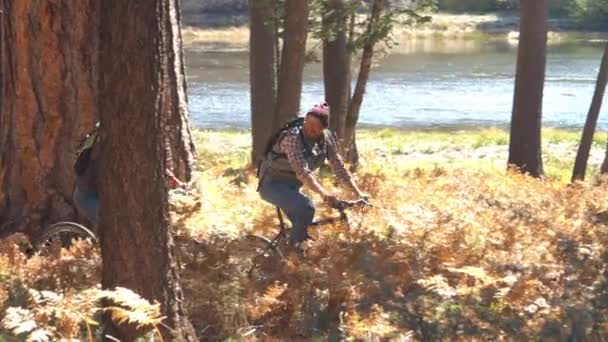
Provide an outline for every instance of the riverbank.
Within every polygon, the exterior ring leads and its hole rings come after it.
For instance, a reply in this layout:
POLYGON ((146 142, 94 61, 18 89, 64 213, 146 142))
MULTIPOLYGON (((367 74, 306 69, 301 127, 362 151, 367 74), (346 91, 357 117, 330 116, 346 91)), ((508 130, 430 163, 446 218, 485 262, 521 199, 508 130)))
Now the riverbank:
MULTIPOLYGON (((507 130, 498 128, 450 130, 419 130, 373 129, 366 128, 358 131, 358 140, 363 164, 375 166, 392 165, 400 170, 440 167, 452 169, 464 169, 483 170, 504 173, 508 157, 509 134, 507 130)), ((205 146, 204 154, 199 158, 203 168, 219 164, 237 166, 246 164, 249 159, 250 133, 246 130, 202 130, 196 129, 194 135, 198 146, 205 146)), ((581 131, 546 128, 543 132, 543 158, 546 177, 560 183, 569 183, 580 138, 581 131)), ((588 164, 587 179, 593 179, 597 174, 605 154, 606 142, 606 132, 596 132, 588 164)))
MULTIPOLYGON (((519 18, 516 14, 489 14, 479 15, 438 13, 432 15, 432 21, 415 28, 411 28, 403 26, 394 28, 394 37, 397 42, 419 39, 433 38, 438 39, 498 39, 516 41, 517 37, 519 18)), ((200 14, 196 16, 184 19, 183 37, 185 45, 196 44, 204 44, 224 46, 243 47, 248 46, 249 32, 246 16, 240 15, 223 16, 217 15, 200 14)), ((578 30, 575 22, 567 19, 549 19, 549 43, 558 43, 575 39, 604 40, 608 37, 607 33, 578 30)), ((312 47, 317 42, 310 42, 312 47)))

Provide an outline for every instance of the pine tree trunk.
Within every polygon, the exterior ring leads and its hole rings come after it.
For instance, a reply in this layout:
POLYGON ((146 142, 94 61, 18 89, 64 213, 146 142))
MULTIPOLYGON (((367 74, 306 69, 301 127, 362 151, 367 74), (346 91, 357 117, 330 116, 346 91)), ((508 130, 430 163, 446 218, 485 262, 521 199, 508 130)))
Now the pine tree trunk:
MULTIPOLYGON (((349 105, 348 116, 346 120, 346 126, 344 136, 343 148, 345 155, 345 160, 350 163, 356 168, 359 158, 356 142, 355 128, 358 121, 360 111, 366 86, 369 76, 373 59, 374 46, 376 42, 371 40, 364 46, 362 54, 358 77, 353 96, 349 105)), ((373 0, 372 8, 367 30, 367 34, 370 34, 379 19, 384 7, 384 0, 373 0)))
POLYGON ((277 86, 276 82, 275 27, 273 18, 274 10, 270 3, 266 3, 255 0, 249 0, 250 22, 250 72, 252 139, 252 161, 255 166, 263 156, 263 151, 268 140, 273 131, 271 124, 274 118, 277 86))
POLYGON ((75 210, 71 199, 75 177, 72 167, 75 160, 78 143, 94 125, 97 119, 98 11, 99 5, 98 0, 21 1, 1 0, 0 90, 0 235, 9 231, 19 230, 34 233, 49 223, 67 219, 75 219, 75 210))
POLYGON ((303 71, 305 59, 309 7, 308 0, 286 0, 286 18, 283 49, 280 69, 279 82, 275 120, 273 127, 273 132, 290 119, 298 115, 300 108, 300 104, 302 85, 303 71))
POLYGON ((543 177, 543 167, 541 149, 541 126, 543 93, 546 59, 547 17, 548 0, 520 0, 520 11, 521 15, 518 54, 513 107, 510 136, 509 157, 508 163, 510 167, 514 167, 535 177, 543 177))
POLYGON ((572 182, 579 180, 584 180, 590 151, 603 99, 604 94, 608 80, 608 44, 607 44, 604 51, 597 80, 594 94, 590 108, 588 113, 581 140, 578 150, 572 177, 572 182))
POLYGON ((162 101, 165 111, 172 114, 165 119, 164 128, 167 134, 166 142, 167 146, 167 168, 173 171, 174 175, 181 180, 189 181, 192 177, 192 169, 194 161, 195 147, 192 138, 187 101, 185 69, 182 51, 181 21, 181 12, 179 6, 179 1, 169 1, 164 4, 165 8, 162 12, 165 16, 162 20, 164 27, 164 33, 162 38, 167 44, 163 44, 164 52, 169 61, 165 75, 166 79, 164 82, 177 84, 178 86, 167 88, 163 95, 162 101), (184 88, 182 92, 176 91, 180 87, 184 88))
MULTIPOLYGON (((172 329, 159 327, 166 341, 192 341, 196 339, 193 329, 184 312, 176 265, 173 258, 173 240, 170 231, 167 189, 164 176, 167 160, 165 142, 168 134, 164 126, 169 119, 181 114, 180 102, 184 97, 184 83, 173 76, 180 71, 174 61, 181 60, 181 50, 173 44, 168 31, 176 28, 175 17, 176 0, 103 0, 101 14, 100 79, 101 146, 100 167, 100 234, 102 257, 102 287, 109 288, 120 286, 130 288, 147 299, 158 301, 166 318, 163 323, 172 329)), ((108 332, 121 340, 130 341, 141 332, 130 326, 116 326, 108 321, 108 332)))
POLYGON ((336 134, 340 143, 344 137, 344 133, 346 126, 346 121, 348 110, 348 105, 350 98, 350 86, 351 76, 350 72, 351 62, 351 58, 350 53, 347 49, 347 17, 343 0, 330 0, 327 4, 327 9, 330 13, 323 21, 324 29, 335 32, 335 36, 330 40, 323 41, 323 70, 326 99, 331 108, 330 125, 331 130, 336 134))

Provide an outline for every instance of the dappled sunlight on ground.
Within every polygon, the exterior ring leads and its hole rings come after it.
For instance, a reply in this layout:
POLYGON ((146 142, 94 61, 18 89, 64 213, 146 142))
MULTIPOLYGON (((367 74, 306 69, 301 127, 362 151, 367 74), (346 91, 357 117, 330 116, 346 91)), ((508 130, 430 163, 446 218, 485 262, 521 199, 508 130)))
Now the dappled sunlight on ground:
MULTIPOLYGON (((355 177, 363 190, 371 195, 373 207, 349 211, 351 225, 337 224, 323 228, 306 247, 303 260, 291 254, 274 269, 271 277, 257 282, 247 277, 249 242, 242 237, 252 232, 270 237, 278 230, 275 209, 258 198, 254 172, 248 165, 249 133, 196 132, 199 164, 196 184, 200 193, 193 197, 174 198, 171 208, 175 223, 177 252, 187 308, 202 339, 232 338, 247 340, 332 338, 437 340, 442 339, 519 340, 596 338, 608 335, 608 309, 606 273, 608 226, 606 186, 587 183, 568 185, 557 175, 541 181, 505 171, 506 132, 494 130, 459 134, 379 132, 369 131, 360 134, 363 165, 355 177), (481 149, 489 162, 480 162, 481 149)), ((27 288, 42 284, 50 290, 82 289, 95 284, 95 279, 73 277, 70 282, 48 282, 52 274, 69 272, 96 274, 100 257, 82 246, 71 258, 90 260, 59 271, 46 260, 47 273, 38 259, 24 260, 8 241, 0 251, 0 301, 8 306, 17 280, 27 276, 27 288)), ((550 146, 577 140, 560 132, 549 132, 546 141, 550 146)), ((347 198, 351 194, 340 192, 327 170, 321 170, 322 183, 347 198)), ((548 162, 555 170, 570 169, 572 160, 561 160, 559 164, 548 162)), ((321 206, 316 213, 319 218, 336 214, 321 206)))

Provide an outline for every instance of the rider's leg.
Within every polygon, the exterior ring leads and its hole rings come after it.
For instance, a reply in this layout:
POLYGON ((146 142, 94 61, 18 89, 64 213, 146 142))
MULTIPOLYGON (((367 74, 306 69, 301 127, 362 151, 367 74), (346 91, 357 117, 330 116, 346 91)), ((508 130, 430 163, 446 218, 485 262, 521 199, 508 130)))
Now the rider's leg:
POLYGON ((276 181, 272 180, 263 183, 260 189, 260 195, 265 200, 284 210, 292 223, 292 233, 289 241, 293 244, 299 243, 307 238, 307 229, 313 221, 315 211, 315 207, 311 200, 299 191, 301 184, 296 181, 284 181, 286 180, 276 181))
POLYGON ((99 198, 97 193, 91 192, 79 191, 77 188, 74 192, 73 197, 74 202, 80 214, 87 218, 95 227, 97 225, 98 217, 99 198))

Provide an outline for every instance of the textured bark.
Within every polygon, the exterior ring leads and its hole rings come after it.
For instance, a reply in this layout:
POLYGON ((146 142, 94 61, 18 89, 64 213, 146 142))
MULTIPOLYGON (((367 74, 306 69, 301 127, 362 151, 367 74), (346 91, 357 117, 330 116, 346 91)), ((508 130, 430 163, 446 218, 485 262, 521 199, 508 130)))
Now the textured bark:
POLYGON ((328 16, 324 18, 323 23, 325 30, 330 30, 336 34, 323 42, 323 70, 326 99, 331 109, 330 124, 330 128, 337 136, 340 143, 344 137, 344 133, 346 126, 346 121, 350 96, 350 86, 351 76, 350 72, 351 62, 351 56, 347 48, 347 17, 343 0, 329 0, 327 3, 328 16))
POLYGON ((168 1, 163 4, 162 18, 163 28, 162 36, 164 53, 168 60, 168 72, 164 74, 166 84, 176 84, 165 88, 162 95, 163 110, 171 115, 163 117, 166 136, 167 160, 167 166, 179 179, 189 181, 192 177, 192 169, 195 150, 195 146, 192 139, 186 93, 186 83, 184 61, 182 52, 182 40, 180 27, 181 23, 181 15, 179 7, 179 1, 168 1), (177 91, 180 87, 184 91, 177 91))
POLYGON ((74 181, 73 165, 79 141, 94 125, 96 120, 98 25, 98 0, 86 0, 78 1, 66 0, 52 1, 48 0, 26 1, 2 0, 1 42, 0 72, 2 76, 0 99, 0 235, 10 230, 24 230, 32 234, 49 222, 75 218, 71 197, 74 181))
MULTIPOLYGON (((355 167, 357 166, 359 157, 356 142, 355 128, 357 124, 365 90, 371 69, 375 44, 375 40, 370 40, 363 49, 357 82, 349 106, 348 115, 346 119, 346 123, 343 142, 343 148, 345 155, 345 160, 350 163, 355 167)), ((369 35, 378 21, 383 10, 384 4, 384 0, 373 0, 370 17, 366 33, 369 35)))
POLYGON ((543 177, 543 167, 541 149, 541 128, 543 89, 544 85, 546 58, 547 18, 548 0, 520 0, 520 32, 512 118, 511 122, 509 156, 508 163, 510 167, 514 167, 535 177, 543 177))
POLYGON ((606 154, 604 158, 604 160, 602 164, 600 169, 600 173, 603 175, 608 174, 608 145, 606 149, 606 154))
POLYGON ((594 94, 587 117, 580 144, 578 149, 572 176, 572 181, 580 180, 584 180, 586 171, 587 164, 600 111, 608 79, 608 44, 607 44, 604 51, 600 66, 594 94))
POLYGON ((309 7, 308 0, 286 0, 286 16, 283 48, 279 79, 279 84, 276 111, 276 115, 273 130, 273 132, 291 118, 296 117, 300 109, 300 104, 302 85, 303 67, 304 69, 306 43, 308 26, 308 19, 309 7))
POLYGON ((281 66, 281 47, 282 49, 280 33, 281 21, 279 10, 280 5, 279 0, 266 0, 272 2, 274 14, 273 18, 275 47, 275 59, 276 81, 277 85, 280 76, 281 66))
POLYGON ((274 9, 269 2, 259 2, 259 0, 249 0, 250 22, 250 80, 251 102, 252 142, 252 161, 255 166, 263 156, 263 151, 268 140, 273 132, 271 123, 274 118, 277 88, 276 79, 276 51, 275 46, 276 40, 274 20, 273 21, 274 9))
MULTIPOLYGON (((167 191, 164 174, 167 163, 166 139, 168 134, 164 126, 169 119, 183 114, 179 105, 184 97, 184 83, 173 77, 177 69, 174 61, 181 60, 181 52, 171 40, 169 31, 176 29, 175 16, 176 0, 104 0, 102 4, 101 21, 99 104, 102 122, 100 172, 104 177, 100 179, 100 234, 102 258, 102 286, 109 289, 118 286, 130 288, 147 299, 158 301, 166 318, 164 322, 170 329, 159 327, 166 341, 195 341, 194 331, 184 312, 176 265, 172 256, 173 242, 170 232, 167 191)), ((139 333, 132 326, 116 326, 108 321, 108 332, 122 340, 131 341, 139 333)))

